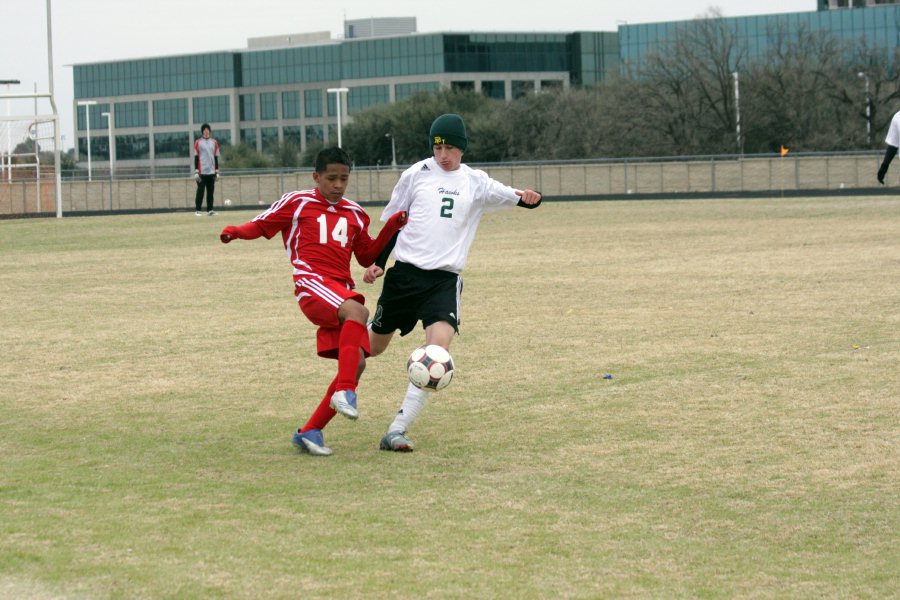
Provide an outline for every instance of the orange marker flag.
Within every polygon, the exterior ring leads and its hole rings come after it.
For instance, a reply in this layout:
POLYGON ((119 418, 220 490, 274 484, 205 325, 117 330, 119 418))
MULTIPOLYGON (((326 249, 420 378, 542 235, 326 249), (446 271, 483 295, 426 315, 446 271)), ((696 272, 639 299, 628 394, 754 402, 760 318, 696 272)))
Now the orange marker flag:
POLYGON ((782 144, 780 150, 782 158, 783 157, 789 152, 789 149, 785 148, 782 144))

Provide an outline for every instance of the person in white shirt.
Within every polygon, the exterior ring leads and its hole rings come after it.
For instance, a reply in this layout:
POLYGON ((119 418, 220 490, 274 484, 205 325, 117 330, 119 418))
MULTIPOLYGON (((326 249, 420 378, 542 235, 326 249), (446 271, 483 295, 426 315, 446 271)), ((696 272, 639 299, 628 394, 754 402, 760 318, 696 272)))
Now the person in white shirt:
POLYGON ((206 214, 211 217, 217 214, 213 208, 215 185, 219 175, 219 159, 220 155, 218 143, 211 135, 211 126, 205 122, 201 127, 201 137, 196 140, 194 146, 194 178, 197 184, 197 189, 195 197, 196 215, 200 217, 204 214, 201 210, 205 191, 206 197, 206 214))
MULTIPOLYGON (((459 303, 462 287, 461 275, 480 220, 485 211, 516 206, 535 208, 541 203, 541 193, 529 189, 517 190, 492 179, 483 171, 470 168, 460 161, 469 144, 463 119, 457 114, 443 114, 435 120, 430 129, 433 157, 418 162, 403 172, 381 217, 383 222, 397 211, 407 211, 410 220, 374 264, 365 271, 364 281, 372 283, 383 274, 387 258, 393 248, 396 263, 387 270, 382 291, 369 327, 371 356, 376 356, 385 350, 397 329, 403 337, 421 320, 425 333, 425 344, 435 344, 447 349, 458 330, 460 320, 459 303)), ((380 443, 381 450, 408 452, 413 450, 414 444, 407 435, 408 429, 427 403, 429 393, 409 383, 399 411, 380 443)))
POLYGON ((886 175, 890 164, 896 155, 900 146, 900 110, 892 118, 885 141, 887 146, 883 161, 877 173, 877 178, 880 184, 884 184, 884 178, 886 175))

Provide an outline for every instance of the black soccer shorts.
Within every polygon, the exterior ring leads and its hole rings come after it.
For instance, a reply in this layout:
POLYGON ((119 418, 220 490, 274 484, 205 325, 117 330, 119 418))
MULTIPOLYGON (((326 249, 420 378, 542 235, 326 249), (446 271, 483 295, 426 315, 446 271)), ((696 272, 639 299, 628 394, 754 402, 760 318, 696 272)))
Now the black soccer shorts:
POLYGON ((371 330, 377 334, 387 334, 399 329, 402 337, 411 331, 419 320, 424 328, 436 322, 447 321, 458 334, 460 319, 460 299, 462 291, 462 278, 456 273, 439 270, 424 270, 407 263, 398 261, 386 272, 381 295, 378 300, 374 316, 371 322, 371 330))

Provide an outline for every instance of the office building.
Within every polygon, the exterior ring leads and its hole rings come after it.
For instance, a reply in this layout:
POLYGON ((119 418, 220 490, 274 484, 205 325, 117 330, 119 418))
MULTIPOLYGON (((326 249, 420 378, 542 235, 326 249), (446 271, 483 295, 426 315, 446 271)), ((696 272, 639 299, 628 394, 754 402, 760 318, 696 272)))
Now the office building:
MULTIPOLYGON (((243 143, 263 153, 286 141, 302 149, 317 143, 336 143, 338 117, 349 123, 355 114, 370 107, 401 101, 418 92, 433 93, 440 89, 473 90, 499 100, 510 100, 543 90, 595 85, 612 73, 638 66, 651 53, 666 52, 666 46, 690 21, 620 25, 615 32, 532 33, 417 33, 415 17, 346 20, 342 39, 332 39, 327 31, 252 38, 245 49, 178 56, 152 57, 74 66, 77 156, 85 161, 89 110, 92 159, 101 162, 109 160, 108 137, 114 138, 113 158, 118 166, 148 167, 187 166, 192 143, 204 121, 211 124, 215 137, 223 144, 243 143), (79 106, 79 101, 95 101, 91 106, 79 106), (105 115, 112 115, 112 132, 105 115)), ((892 56, 900 45, 900 0, 817 0, 817 11, 725 18, 752 60, 765 56, 774 31, 823 30, 850 44, 864 38, 867 44, 892 56)))
MULTIPOLYGON (((833 5, 848 0, 819 0, 819 10, 815 11, 725 18, 725 24, 736 32, 737 42, 745 46, 750 60, 762 58, 770 46, 770 42, 779 31, 795 33, 802 28, 811 31, 829 32, 840 41, 852 43, 864 38, 870 48, 880 48, 888 57, 892 57, 900 42, 900 0, 889 3, 876 4, 873 0, 854 0, 854 8, 841 8, 833 5)), ((642 60, 651 53, 664 53, 667 45, 691 21, 676 21, 643 24, 623 25, 618 28, 619 56, 624 69, 639 66, 642 60)))
POLYGON ((418 92, 432 93, 440 89, 474 90, 498 99, 511 99, 546 89, 595 84, 618 67, 618 45, 616 32, 533 33, 415 33, 415 19, 370 19, 345 23, 345 39, 332 40, 323 32, 250 39, 247 49, 74 65, 75 98, 72 108, 76 115, 79 160, 85 160, 89 118, 92 158, 101 163, 109 159, 107 112, 112 120, 113 158, 117 166, 187 166, 191 146, 203 122, 209 123, 221 145, 242 142, 264 153, 280 142, 289 142, 302 149, 316 142, 336 143, 338 109, 346 124, 360 110, 405 99, 418 92), (96 105, 78 106, 83 100, 94 100, 96 105))

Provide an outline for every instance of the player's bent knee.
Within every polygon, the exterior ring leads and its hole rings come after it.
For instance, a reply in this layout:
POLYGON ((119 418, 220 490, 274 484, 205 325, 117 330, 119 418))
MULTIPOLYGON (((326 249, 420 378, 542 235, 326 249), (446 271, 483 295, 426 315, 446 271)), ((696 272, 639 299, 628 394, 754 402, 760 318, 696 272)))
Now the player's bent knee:
POLYGON ((392 334, 379 334, 375 333, 370 330, 370 356, 377 356, 384 352, 384 351, 388 346, 392 338, 392 334))
POLYGON ((355 301, 348 300, 341 305, 338 311, 338 316, 342 321, 351 320, 366 324, 369 317, 369 311, 365 306, 355 301))

